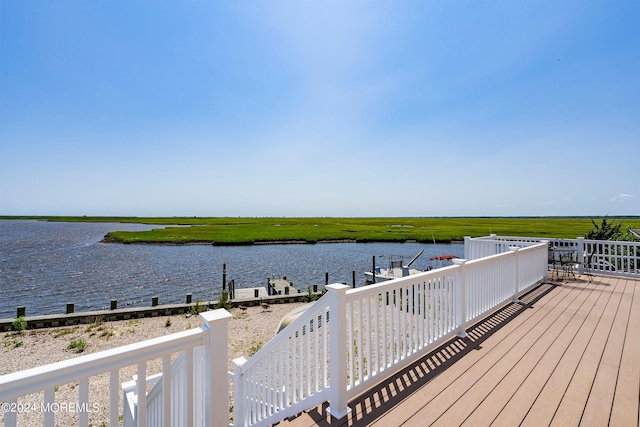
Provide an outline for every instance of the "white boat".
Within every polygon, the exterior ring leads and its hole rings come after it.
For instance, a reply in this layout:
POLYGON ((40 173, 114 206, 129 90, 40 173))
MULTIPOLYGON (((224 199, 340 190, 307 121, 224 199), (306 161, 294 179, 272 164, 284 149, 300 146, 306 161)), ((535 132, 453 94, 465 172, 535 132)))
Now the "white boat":
POLYGON ((365 271, 365 276, 367 277, 367 281, 371 283, 376 283, 396 279, 423 272, 422 270, 410 269, 410 267, 425 250, 421 250, 418 254, 411 259, 406 265, 403 262, 403 256, 389 256, 389 268, 382 268, 376 265, 373 272, 371 271, 365 271))

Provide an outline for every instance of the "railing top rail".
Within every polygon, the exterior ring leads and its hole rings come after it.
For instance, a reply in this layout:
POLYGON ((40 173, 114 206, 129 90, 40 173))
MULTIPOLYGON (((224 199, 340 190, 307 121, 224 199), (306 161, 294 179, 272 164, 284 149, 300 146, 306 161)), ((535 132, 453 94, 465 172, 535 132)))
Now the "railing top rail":
POLYGON ((606 240, 608 241, 600 240, 593 240, 589 239, 589 240, 585 239, 583 243, 596 244, 607 244, 612 245, 610 244, 619 245, 624 245, 635 246, 640 247, 640 242, 624 241, 614 241, 606 240))
POLYGON ((195 347, 206 344, 208 334, 202 326, 194 329, 123 346, 54 363, 0 376, 0 400, 15 396, 28 394, 48 387, 66 383, 79 378, 85 378, 156 357, 162 354, 177 352, 189 347, 195 347))
POLYGON ((524 252, 539 250, 543 248, 548 251, 548 241, 546 241, 546 240, 539 243, 533 245, 523 247, 518 250, 524 252))
POLYGON ((346 292, 348 299, 356 299, 378 294, 385 291, 386 288, 391 289, 397 288, 415 282, 419 282, 433 278, 439 277, 443 275, 450 274, 458 268, 460 268, 456 265, 452 265, 407 276, 362 287, 348 289, 346 292))

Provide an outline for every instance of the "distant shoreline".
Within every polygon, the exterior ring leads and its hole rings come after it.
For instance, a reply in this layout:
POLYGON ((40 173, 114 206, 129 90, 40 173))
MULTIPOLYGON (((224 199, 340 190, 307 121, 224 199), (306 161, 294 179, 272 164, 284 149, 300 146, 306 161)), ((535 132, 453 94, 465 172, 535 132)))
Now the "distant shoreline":
MULTIPOLYGON (((102 222, 144 224, 159 227, 144 231, 111 231, 101 239, 105 243, 142 244, 176 246, 193 245, 236 246, 330 243, 396 243, 413 242, 425 244, 434 243, 446 244, 463 241, 465 236, 478 237, 493 234, 505 236, 523 236, 543 238, 577 238, 585 235, 594 228, 596 218, 586 217, 385 217, 381 218, 369 217, 358 218, 340 217, 305 218, 287 217, 240 217, 236 218, 224 217, 201 218, 197 217, 164 217, 160 218, 116 217, 0 217, 0 219, 30 219, 63 222, 102 222)), ((621 224, 623 228, 640 228, 640 216, 607 217, 621 224)))
MULTIPOLYGON (((359 243, 354 239, 335 239, 321 240, 314 242, 309 242, 302 240, 283 240, 261 241, 242 243, 220 243, 208 241, 187 241, 183 242, 161 241, 154 242, 150 241, 125 242, 109 239, 104 239, 99 242, 109 244, 132 244, 149 245, 172 246, 210 245, 217 246, 243 246, 266 245, 287 245, 310 244, 343 243, 359 243)), ((411 243, 416 241, 407 241, 411 243)))
MULTIPOLYGON (((363 244, 372 243, 389 243, 384 241, 376 242, 369 241, 365 242, 359 242, 354 239, 337 239, 321 240, 314 242, 310 242, 299 240, 292 240, 282 241, 278 240, 268 241, 262 241, 247 243, 219 243, 206 241, 188 242, 152 242, 148 241, 130 242, 123 242, 103 239, 99 242, 107 244, 123 244, 146 245, 171 246, 196 246, 200 245, 225 246, 250 246, 273 245, 294 245, 317 244, 351 243, 359 243, 363 244)), ((433 242, 420 242, 410 239, 403 242, 393 242, 398 244, 407 243, 412 243, 433 244, 433 242)), ((451 240, 450 244, 460 244, 464 243, 464 240, 451 240)))

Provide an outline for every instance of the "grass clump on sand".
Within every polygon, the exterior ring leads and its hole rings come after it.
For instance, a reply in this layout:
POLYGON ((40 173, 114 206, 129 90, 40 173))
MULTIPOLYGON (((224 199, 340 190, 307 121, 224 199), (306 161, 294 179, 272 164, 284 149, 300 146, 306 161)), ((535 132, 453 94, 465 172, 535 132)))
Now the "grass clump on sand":
POLYGON ((69 350, 73 350, 79 353, 86 351, 87 343, 84 339, 79 339, 77 340, 72 340, 69 344, 67 348, 69 350))

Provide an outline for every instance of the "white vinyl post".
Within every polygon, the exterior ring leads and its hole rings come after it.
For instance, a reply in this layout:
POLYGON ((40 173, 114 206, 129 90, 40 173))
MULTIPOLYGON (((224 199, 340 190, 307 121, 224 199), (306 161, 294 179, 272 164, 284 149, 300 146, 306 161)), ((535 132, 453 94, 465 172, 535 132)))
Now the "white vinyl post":
POLYGON ((234 371, 234 404, 233 408, 234 422, 234 427, 246 427, 248 424, 249 415, 247 409, 247 397, 246 382, 243 377, 242 367, 247 360, 243 357, 233 359, 234 371))
POLYGON ((578 272, 580 275, 584 274, 585 270, 585 265, 583 264, 587 261, 584 255, 584 237, 577 237, 577 257, 576 261, 578 262, 578 272))
POLYGON ((200 314, 204 321, 203 328, 209 331, 208 341, 204 349, 204 384, 205 388, 204 403, 204 426, 229 426, 229 394, 227 365, 228 353, 228 322, 233 316, 224 309, 211 310, 200 314))
POLYGON ((455 300, 456 306, 455 310, 456 320, 456 324, 458 327, 458 331, 456 335, 460 338, 465 338, 467 335, 466 331, 467 305, 467 272, 465 266, 467 259, 452 259, 452 262, 459 267, 455 276, 456 278, 456 285, 455 300))
POLYGON ((520 257, 518 252, 520 248, 515 246, 509 246, 509 250, 513 252, 513 264, 514 272, 513 283, 514 285, 512 302, 516 303, 520 302, 518 295, 520 288, 519 260, 520 257))
POLYGON ((347 415, 350 411, 347 405, 347 341, 345 328, 346 314, 346 292, 350 286, 339 284, 333 284, 326 286, 329 296, 329 309, 330 319, 329 323, 330 331, 330 369, 329 374, 330 384, 329 399, 330 405, 326 412, 337 419, 341 419, 347 415))
POLYGON ((471 243, 472 245, 471 237, 469 236, 464 236, 464 259, 470 259, 471 243))

